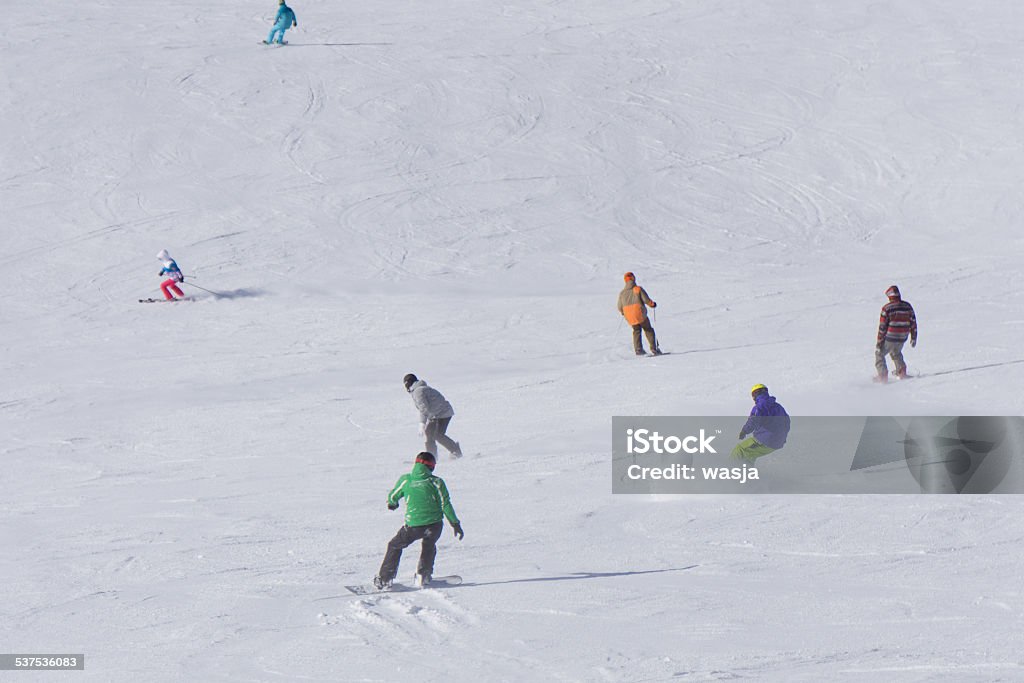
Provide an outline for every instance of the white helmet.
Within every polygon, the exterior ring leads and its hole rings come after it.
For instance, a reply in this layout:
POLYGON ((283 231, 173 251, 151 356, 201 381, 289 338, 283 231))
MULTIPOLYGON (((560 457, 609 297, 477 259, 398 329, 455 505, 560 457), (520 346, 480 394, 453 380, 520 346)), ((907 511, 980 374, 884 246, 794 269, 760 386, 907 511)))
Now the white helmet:
POLYGON ((166 249, 162 249, 157 255, 158 260, 171 260, 171 257, 166 249))

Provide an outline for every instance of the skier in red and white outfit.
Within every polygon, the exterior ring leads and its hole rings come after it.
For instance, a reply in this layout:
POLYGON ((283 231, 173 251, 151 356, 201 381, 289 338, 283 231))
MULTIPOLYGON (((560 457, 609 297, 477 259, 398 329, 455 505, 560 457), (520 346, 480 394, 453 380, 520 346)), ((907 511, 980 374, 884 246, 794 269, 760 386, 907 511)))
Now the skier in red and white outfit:
POLYGON ((915 311, 909 302, 902 300, 900 290, 896 285, 891 285, 885 293, 889 300, 882 308, 876 341, 875 360, 877 374, 875 381, 883 383, 888 382, 888 370, 885 357, 889 356, 893 359, 895 375, 901 379, 907 378, 907 367, 902 354, 903 347, 909 337, 912 347, 916 347, 918 330, 915 311))
POLYGON ((165 275, 169 276, 160 286, 166 300, 174 300, 172 292, 180 298, 184 298, 184 294, 176 284, 184 282, 184 276, 177 264, 170 256, 167 250, 163 249, 157 254, 157 258, 163 262, 163 269, 157 274, 161 276, 165 275))

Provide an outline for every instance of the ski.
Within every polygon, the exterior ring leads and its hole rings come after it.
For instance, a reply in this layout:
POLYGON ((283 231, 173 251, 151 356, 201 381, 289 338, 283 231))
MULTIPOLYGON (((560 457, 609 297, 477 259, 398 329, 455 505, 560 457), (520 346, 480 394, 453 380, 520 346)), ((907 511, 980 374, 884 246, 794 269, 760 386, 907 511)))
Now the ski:
POLYGON ((290 41, 288 41, 269 43, 265 40, 264 40, 260 42, 264 45, 288 45, 290 41))
POLYGON ((172 303, 182 301, 190 301, 194 300, 190 297, 185 297, 183 298, 178 298, 169 300, 165 299, 150 298, 142 299, 138 299, 139 303, 172 303))
POLYGON ((463 580, 461 576, 455 575, 436 577, 432 578, 429 584, 425 586, 419 586, 394 583, 389 587, 382 589, 376 588, 373 584, 347 585, 344 586, 347 590, 356 595, 369 595, 392 592, 408 592, 426 589, 448 588, 460 585, 463 580))

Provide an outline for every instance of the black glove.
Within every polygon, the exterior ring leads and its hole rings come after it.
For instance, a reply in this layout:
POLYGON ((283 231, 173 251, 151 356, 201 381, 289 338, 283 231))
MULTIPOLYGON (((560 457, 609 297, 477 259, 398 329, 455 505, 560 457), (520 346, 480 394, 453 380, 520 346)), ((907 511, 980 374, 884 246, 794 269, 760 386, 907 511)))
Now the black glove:
POLYGON ((657 306, 656 302, 654 302, 652 301, 650 305, 651 308, 656 308, 657 306))
POLYGON ((743 440, 746 436, 746 432, 742 430, 739 432, 738 439, 739 440, 743 440))
POLYGON ((387 505, 388 509, 392 511, 398 509, 399 505, 397 502, 389 502, 387 505))
POLYGON ((916 346, 917 341, 916 338, 911 340, 911 344, 912 348, 915 348, 916 346))
POLYGON ((458 540, 462 540, 464 536, 464 533, 460 523, 456 523, 452 524, 453 531, 458 540))

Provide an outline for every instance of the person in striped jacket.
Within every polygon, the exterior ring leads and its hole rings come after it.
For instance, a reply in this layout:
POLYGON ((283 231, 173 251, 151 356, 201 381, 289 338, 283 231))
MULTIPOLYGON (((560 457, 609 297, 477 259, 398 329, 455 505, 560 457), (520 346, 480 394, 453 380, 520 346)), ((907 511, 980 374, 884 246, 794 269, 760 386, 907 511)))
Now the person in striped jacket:
POLYGON ((896 285, 891 285, 885 293, 889 301, 882 307, 876 341, 875 362, 877 374, 876 381, 883 383, 888 381, 887 355, 891 357, 894 363, 894 374, 902 380, 907 377, 907 367, 902 354, 903 346, 909 338, 912 347, 916 347, 918 332, 915 311, 909 302, 902 300, 900 290, 896 285))

